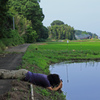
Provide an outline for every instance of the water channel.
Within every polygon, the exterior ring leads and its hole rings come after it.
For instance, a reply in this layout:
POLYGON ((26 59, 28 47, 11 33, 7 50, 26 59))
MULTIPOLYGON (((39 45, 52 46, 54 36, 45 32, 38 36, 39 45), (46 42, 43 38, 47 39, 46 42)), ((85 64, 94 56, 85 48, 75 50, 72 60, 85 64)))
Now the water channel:
POLYGON ((63 87, 62 89, 63 91, 66 95, 66 99, 69 100, 100 100, 100 62, 75 62, 77 63, 73 62, 60 62, 62 63, 58 63, 56 64, 50 65, 50 72, 53 73, 59 74, 60 77, 63 81, 63 87))

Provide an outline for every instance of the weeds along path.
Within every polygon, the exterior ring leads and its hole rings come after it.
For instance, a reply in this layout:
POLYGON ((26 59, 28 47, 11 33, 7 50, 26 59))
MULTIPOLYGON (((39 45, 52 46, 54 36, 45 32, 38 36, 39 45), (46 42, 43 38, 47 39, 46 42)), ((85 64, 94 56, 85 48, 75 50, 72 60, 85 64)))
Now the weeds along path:
MULTIPOLYGON (((31 44, 22 44, 24 45, 20 45, 15 47, 11 47, 6 50, 7 51, 11 53, 9 53, 4 55, 0 55, 0 69, 3 69, 14 70, 19 66, 20 66, 22 61, 22 57, 24 54, 24 53, 27 49, 27 47, 31 44), (13 53, 14 52, 16 53, 13 53)), ((0 79, 0 95, 5 93, 9 91, 11 88, 11 79, 3 80, 5 79, 0 79)))

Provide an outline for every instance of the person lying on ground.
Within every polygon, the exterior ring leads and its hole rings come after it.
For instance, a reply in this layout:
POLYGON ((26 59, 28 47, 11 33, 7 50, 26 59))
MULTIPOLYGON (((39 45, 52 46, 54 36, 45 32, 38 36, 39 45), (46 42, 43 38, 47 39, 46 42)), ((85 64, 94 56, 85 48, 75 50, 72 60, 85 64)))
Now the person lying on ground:
POLYGON ((35 85, 41 86, 50 90, 52 90, 56 91, 61 89, 62 87, 62 81, 60 79, 58 74, 52 74, 48 75, 37 73, 33 73, 25 69, 14 70, 10 70, 0 69, 0 79, 20 79, 26 81, 27 81, 35 85))

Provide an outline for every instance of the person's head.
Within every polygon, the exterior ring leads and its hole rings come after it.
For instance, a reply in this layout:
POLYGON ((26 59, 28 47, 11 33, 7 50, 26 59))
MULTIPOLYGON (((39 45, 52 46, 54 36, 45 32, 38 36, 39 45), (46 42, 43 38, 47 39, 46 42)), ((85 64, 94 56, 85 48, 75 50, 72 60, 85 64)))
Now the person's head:
POLYGON ((51 74, 47 76, 48 79, 50 83, 53 87, 59 85, 60 81, 59 75, 55 74, 51 74))

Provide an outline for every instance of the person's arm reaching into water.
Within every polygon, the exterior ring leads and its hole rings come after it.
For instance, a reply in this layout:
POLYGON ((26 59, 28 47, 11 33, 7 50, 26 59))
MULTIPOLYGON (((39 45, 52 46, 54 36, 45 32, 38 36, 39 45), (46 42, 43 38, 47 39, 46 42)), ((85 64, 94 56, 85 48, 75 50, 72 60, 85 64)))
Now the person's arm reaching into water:
POLYGON ((62 80, 58 86, 53 88, 51 87, 47 87, 47 89, 54 91, 56 91, 62 88, 62 80))

